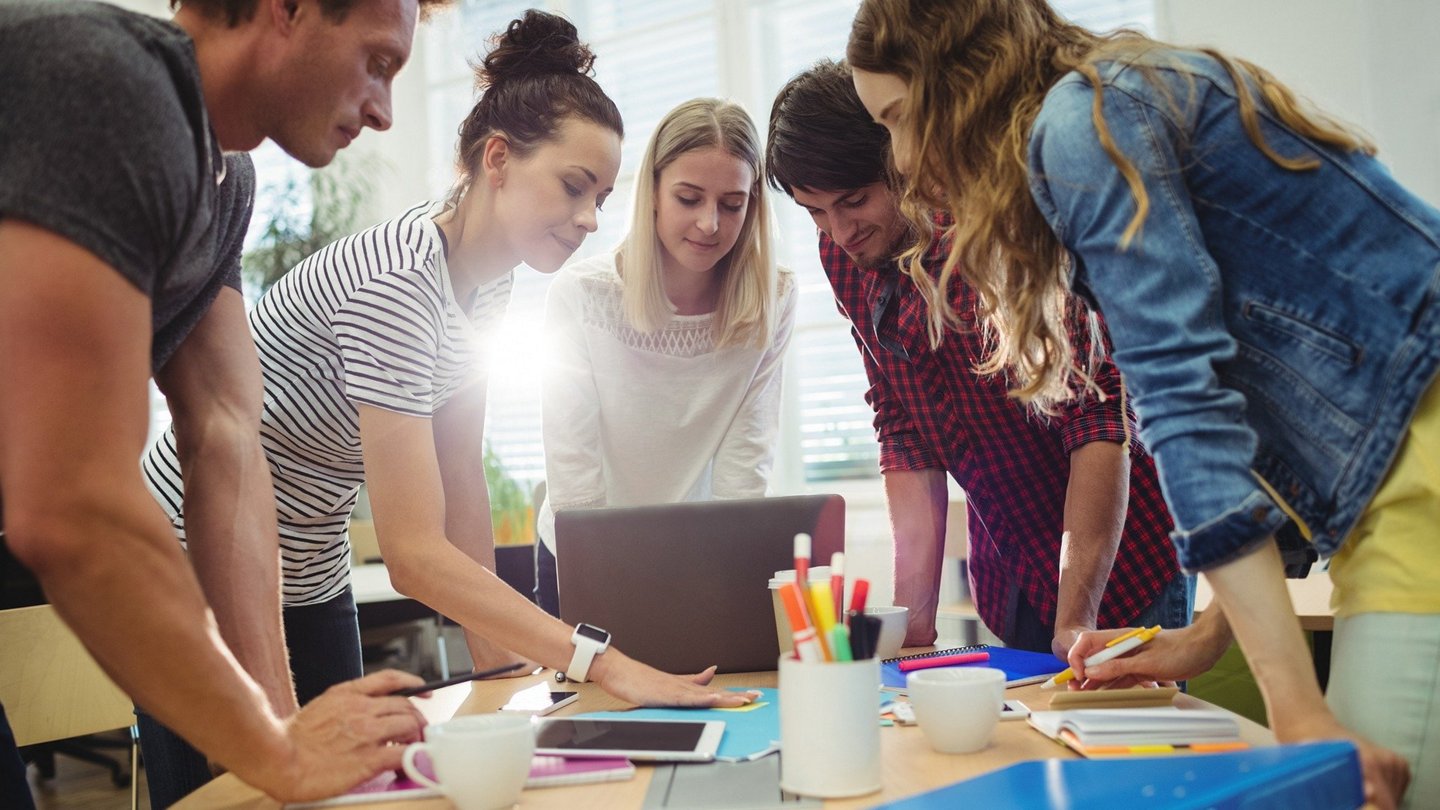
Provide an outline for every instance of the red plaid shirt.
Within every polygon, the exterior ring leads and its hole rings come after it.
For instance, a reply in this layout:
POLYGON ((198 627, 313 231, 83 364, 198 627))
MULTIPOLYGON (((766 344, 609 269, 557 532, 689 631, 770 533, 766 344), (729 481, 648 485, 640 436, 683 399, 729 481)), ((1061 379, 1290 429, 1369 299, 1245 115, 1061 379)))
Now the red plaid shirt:
MULTIPOLYGON (((871 386, 865 397, 874 410, 881 471, 945 469, 966 492, 968 508, 968 564, 971 590, 980 616, 994 633, 1005 637, 1011 595, 1017 588, 1048 624, 1054 621, 1058 597, 1058 564, 1071 451, 1095 441, 1124 442, 1119 373, 1108 359, 1096 372, 1096 383, 1110 395, 1104 403, 1086 396, 1047 421, 1009 397, 1003 379, 981 377, 970 371, 985 352, 979 329, 948 332, 938 350, 929 347, 925 304, 917 288, 893 265, 878 271, 862 270, 827 235, 820 234, 820 256, 841 313, 849 319, 871 386)), ((1098 615, 1099 627, 1125 627, 1157 599, 1162 588, 1179 570, 1168 535, 1172 525, 1150 456, 1133 442, 1128 518, 1098 615)), ((974 324, 977 294, 957 279, 951 284, 949 301, 966 324, 974 324)), ((945 254, 937 237, 925 262, 936 273, 945 254)), ((1078 355, 1084 357, 1088 344, 1077 340, 1078 355)))

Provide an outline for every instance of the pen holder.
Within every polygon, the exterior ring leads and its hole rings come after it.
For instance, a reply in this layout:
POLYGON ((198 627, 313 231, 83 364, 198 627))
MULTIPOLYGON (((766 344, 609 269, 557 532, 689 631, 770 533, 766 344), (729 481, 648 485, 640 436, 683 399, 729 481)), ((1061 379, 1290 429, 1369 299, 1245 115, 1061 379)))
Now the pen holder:
POLYGON ((878 707, 880 676, 879 660, 874 658, 851 662, 803 663, 785 655, 779 663, 781 757, 780 764, 780 785, 783 790, 810 797, 833 798, 857 796, 879 791, 882 785, 878 707))

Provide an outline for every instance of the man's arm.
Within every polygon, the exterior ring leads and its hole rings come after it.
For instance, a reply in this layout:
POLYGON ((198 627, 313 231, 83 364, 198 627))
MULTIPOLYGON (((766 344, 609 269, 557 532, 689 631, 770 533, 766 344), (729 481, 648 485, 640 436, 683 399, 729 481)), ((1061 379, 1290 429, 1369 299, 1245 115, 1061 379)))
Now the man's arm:
POLYGON ((934 643, 937 636, 935 627, 947 521, 948 494, 945 470, 894 470, 883 473, 887 504, 894 538, 895 584, 895 604, 909 608, 905 646, 922 646, 934 643))
POLYGON ((222 636, 241 664, 261 685, 279 716, 290 716, 297 707, 281 621, 278 539, 273 484, 258 433, 263 383, 240 292, 226 287, 156 378, 172 412, 184 484, 184 508, 189 555, 207 602, 213 610, 222 636))
POLYGON ((1057 656, 1065 658, 1081 632, 1095 629, 1098 611, 1120 542, 1128 507, 1130 458, 1124 445, 1097 440, 1079 447, 1070 454, 1070 472, 1064 507, 1064 526, 1070 537, 1060 549, 1058 598, 1052 649, 1057 656))
MULTIPOLYGON (((488 485, 485 475, 483 457, 483 432, 485 412, 486 388, 484 380, 476 380, 441 407, 431 422, 444 494, 445 534, 449 541, 467 556, 491 572, 497 571, 488 485)), ((475 670, 492 669, 519 659, 514 654, 495 645, 481 635, 464 628, 466 640, 475 670)))
POLYGON ((275 797, 298 799, 332 795, 398 762, 398 752, 382 743, 418 738, 420 722, 405 699, 369 697, 416 681, 397 673, 336 688, 316 711, 302 712, 287 726, 271 708, 264 694, 228 651, 164 515, 143 485, 137 464, 147 433, 151 311, 147 298, 93 254, 44 229, 8 218, 0 221, 0 480, 3 484, 7 536, 13 553, 37 575, 56 609, 104 669, 134 700, 210 757, 275 797))

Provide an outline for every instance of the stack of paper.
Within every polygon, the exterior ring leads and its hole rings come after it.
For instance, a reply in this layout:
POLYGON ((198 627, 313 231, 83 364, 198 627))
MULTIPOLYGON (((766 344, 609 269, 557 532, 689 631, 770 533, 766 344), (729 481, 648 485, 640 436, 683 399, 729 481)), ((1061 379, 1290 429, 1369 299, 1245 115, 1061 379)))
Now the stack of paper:
POLYGON ((1246 746, 1240 741, 1239 726, 1233 715, 1223 710, 1183 710, 1172 707, 1142 709, 1084 710, 1032 712, 1027 722, 1048 736, 1060 741, 1086 756, 1105 756, 1168 753, 1181 746, 1186 753, 1198 753, 1235 750, 1246 746))

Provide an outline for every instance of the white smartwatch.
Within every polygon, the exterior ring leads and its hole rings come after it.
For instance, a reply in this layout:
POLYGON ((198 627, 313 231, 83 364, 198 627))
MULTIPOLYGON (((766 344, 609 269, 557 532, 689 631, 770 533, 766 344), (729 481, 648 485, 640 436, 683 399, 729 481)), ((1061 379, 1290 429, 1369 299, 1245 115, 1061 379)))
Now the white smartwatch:
POLYGON ((593 625, 582 622, 577 624, 571 639, 575 649, 571 662, 565 671, 566 680, 578 683, 585 682, 594 657, 604 653, 609 647, 611 636, 609 632, 593 625))

